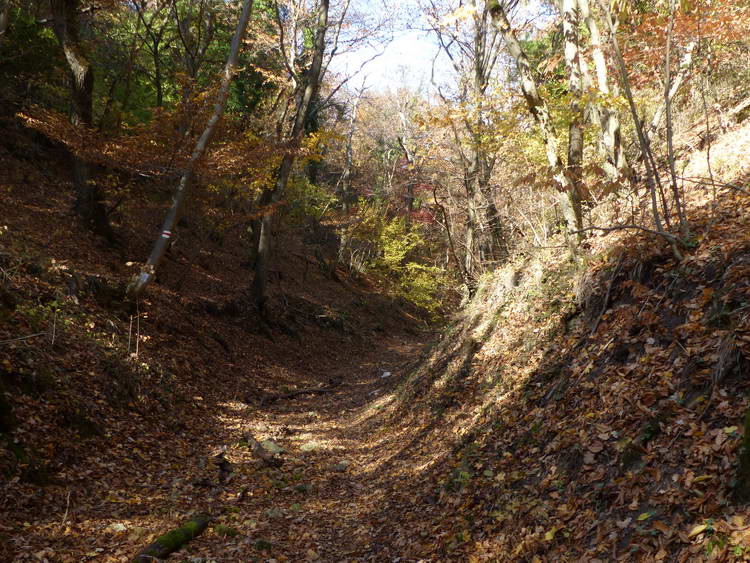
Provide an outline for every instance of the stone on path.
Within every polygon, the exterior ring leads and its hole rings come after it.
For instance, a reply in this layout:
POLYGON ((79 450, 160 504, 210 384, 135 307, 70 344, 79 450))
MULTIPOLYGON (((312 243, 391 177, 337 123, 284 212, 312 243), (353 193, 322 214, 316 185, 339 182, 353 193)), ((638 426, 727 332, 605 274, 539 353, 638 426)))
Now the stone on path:
POLYGON ((349 466, 349 462, 345 460, 343 460, 335 464, 330 467, 331 471, 338 472, 345 472, 349 466))
POLYGON ((283 453, 284 449, 271 440, 269 439, 261 441, 261 446, 268 452, 273 455, 279 455, 283 453))
POLYGON ((302 444, 299 449, 304 452, 309 452, 314 451, 321 448, 321 444, 318 442, 314 440, 302 444))

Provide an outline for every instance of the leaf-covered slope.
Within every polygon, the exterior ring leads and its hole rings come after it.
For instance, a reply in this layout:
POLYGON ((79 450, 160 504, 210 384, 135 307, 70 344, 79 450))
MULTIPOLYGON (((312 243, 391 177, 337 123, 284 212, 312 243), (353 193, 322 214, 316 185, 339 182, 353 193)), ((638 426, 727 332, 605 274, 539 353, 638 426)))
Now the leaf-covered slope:
MULTIPOLYGON (((165 205, 159 195, 168 193, 169 185, 116 171, 117 181, 103 173, 94 177, 130 189, 141 198, 126 199, 113 213, 120 245, 113 248, 87 231, 74 216, 65 153, 21 128, 8 127, 0 145, 0 208, 0 558, 4 561, 42 560, 57 561, 128 561, 154 537, 178 525, 199 510, 220 514, 230 494, 263 487, 250 469, 256 461, 246 447, 237 446, 249 424, 259 424, 266 438, 269 426, 259 422, 265 395, 330 385, 330 379, 346 376, 346 366, 380 350, 370 343, 384 335, 392 339, 414 327, 402 314, 404 306, 380 294, 364 277, 354 281, 341 272, 337 281, 323 268, 335 247, 305 240, 299 226, 290 226, 279 237, 280 258, 274 265, 269 320, 263 321, 246 299, 250 271, 241 265, 248 257, 238 231, 221 228, 233 218, 218 202, 201 201, 212 213, 190 208, 158 281, 138 304, 123 301, 123 288, 146 252, 165 205), (218 494, 216 453, 225 449, 236 474, 244 473, 218 494)), ((205 537, 219 558, 224 549, 243 550, 240 558, 260 556, 262 549, 218 537, 214 530, 205 537)), ((245 533, 266 535, 263 522, 245 533)), ((251 505, 244 517, 257 519, 257 506, 251 505)))
MULTIPOLYGON (((737 499, 737 463, 746 412, 750 347, 750 211, 746 195, 732 192, 723 196, 718 210, 695 209, 690 219, 699 242, 680 265, 659 241, 640 235, 625 235, 579 274, 573 266, 544 255, 517 263, 487 279, 456 325, 446 332, 428 360, 405 388, 398 416, 423 425, 436 456, 445 448, 422 492, 435 500, 431 531, 445 560, 614 560, 694 560, 718 554, 731 559, 750 555, 750 512, 737 499)), ((424 544, 416 545, 410 555, 423 555, 424 544)))

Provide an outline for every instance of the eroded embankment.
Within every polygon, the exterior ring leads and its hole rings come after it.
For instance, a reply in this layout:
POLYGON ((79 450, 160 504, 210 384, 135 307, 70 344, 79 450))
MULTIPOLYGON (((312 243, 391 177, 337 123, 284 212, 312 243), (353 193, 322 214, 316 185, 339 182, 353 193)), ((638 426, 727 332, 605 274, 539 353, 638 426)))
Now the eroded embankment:
POLYGON ((475 298, 404 389, 390 419, 423 433, 415 436, 414 448, 431 447, 430 468, 413 463, 411 496, 424 499, 420 509, 400 523, 404 538, 416 539, 400 555, 455 560, 474 557, 478 560, 694 560, 714 554, 741 558, 748 548, 750 512, 737 498, 737 461, 747 407, 747 373, 750 350, 750 250, 748 201, 743 193, 727 194, 718 209, 695 209, 690 220, 699 242, 679 264, 667 247, 647 236, 624 234, 582 269, 549 254, 517 262, 487 279, 475 298), (429 531, 423 542, 414 531, 429 531))

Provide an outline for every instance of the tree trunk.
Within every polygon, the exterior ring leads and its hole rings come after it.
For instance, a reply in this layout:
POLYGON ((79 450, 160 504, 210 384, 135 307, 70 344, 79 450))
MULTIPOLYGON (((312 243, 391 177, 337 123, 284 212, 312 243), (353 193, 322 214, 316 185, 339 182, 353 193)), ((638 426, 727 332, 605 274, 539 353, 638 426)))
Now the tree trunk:
POLYGON ((588 0, 577 0, 581 18, 583 19, 590 36, 591 53, 595 69, 597 88, 600 95, 605 99, 604 103, 598 105, 598 117, 601 128, 601 143, 606 159, 604 169, 611 181, 615 182, 633 176, 622 147, 622 141, 620 124, 618 112, 611 107, 607 99, 611 93, 608 76, 608 70, 601 39, 601 34, 596 19, 592 16, 588 0))
POLYGON ((162 75, 160 59, 157 48, 154 54, 154 74, 156 93, 156 107, 160 108, 163 107, 163 100, 164 96, 162 75))
POLYGON ((476 195, 474 188, 474 180, 470 178, 465 179, 466 193, 466 199, 465 245, 464 270, 469 281, 470 291, 476 281, 477 259, 477 232, 478 218, 476 195))
POLYGON ((139 274, 128 287, 128 294, 134 297, 140 295, 152 280, 168 248, 181 211, 193 179, 195 168, 198 162, 204 155, 219 122, 223 114, 231 82, 235 73, 239 56, 239 52, 253 7, 253 0, 244 0, 240 17, 233 37, 229 55, 225 67, 220 88, 213 112, 202 134, 198 140, 174 196, 172 205, 164 221, 161 232, 154 245, 151 253, 146 263, 139 274))
POLYGON ((482 223, 486 229, 482 244, 487 259, 496 260, 502 259, 507 252, 500 214, 495 203, 490 181, 493 165, 489 161, 486 147, 483 142, 478 147, 476 158, 476 165, 478 172, 476 176, 477 193, 481 198, 482 223))
MULTIPOLYGON (((93 88, 94 80, 92 68, 79 35, 79 0, 50 0, 54 32, 63 50, 71 75, 71 124, 81 128, 91 128, 93 120, 93 88)), ((112 240, 112 232, 108 222, 102 195, 98 187, 89 181, 89 173, 86 161, 73 154, 73 179, 76 192, 75 210, 92 230, 112 240)))
MULTIPOLYGON (((404 195, 404 201, 405 219, 407 227, 411 227, 412 214, 414 207, 414 202, 415 198, 414 189, 415 186, 413 177, 410 173, 407 178, 405 194, 404 195)), ((399 144, 403 151, 411 173, 413 171, 414 159, 412 153, 408 148, 404 137, 400 136, 398 138, 399 144)), ((402 132, 405 132, 406 128, 404 125, 405 119, 404 115, 401 113, 402 123, 402 132)))
POLYGON ((647 136, 640 121, 632 92, 626 67, 615 31, 612 14, 608 7, 602 0, 597 0, 610 29, 610 40, 622 83, 624 94, 629 106, 639 142, 640 148, 645 161, 654 223, 656 232, 670 243, 674 256, 678 261, 682 261, 683 257, 677 245, 678 239, 673 235, 665 231, 662 225, 657 198, 657 189, 661 190, 661 183, 657 166, 648 142, 647 136))
MULTIPOLYGON (((316 133, 320 130, 320 119, 318 113, 321 102, 320 96, 316 93, 315 97, 311 100, 304 126, 304 134, 308 135, 316 133)), ((313 159, 307 161, 306 172, 308 180, 313 185, 317 184, 321 167, 320 161, 313 159)))
POLYGON ((133 563, 144 563, 156 561, 167 558, 172 553, 178 550, 203 532, 211 521, 211 517, 207 515, 197 515, 180 527, 173 530, 159 537, 151 544, 139 552, 133 560, 133 563))
POLYGON ((311 65, 305 74, 304 89, 297 99, 295 119, 291 133, 290 150, 283 158, 277 174, 277 178, 273 188, 263 192, 260 202, 265 209, 261 209, 262 215, 255 262, 254 277, 251 289, 254 301, 261 312, 265 309, 268 269, 271 252, 271 245, 274 204, 278 202, 286 189, 295 159, 294 151, 299 147, 306 122, 308 118, 312 100, 317 96, 322 78, 323 60, 325 53, 325 40, 328 22, 330 0, 321 0, 319 5, 312 59, 311 65))
POLYGON ((477 192, 483 199, 483 222, 488 230, 485 239, 486 253, 488 258, 495 260, 500 258, 505 246, 500 217, 494 199, 491 188, 490 180, 494 166, 494 159, 487 147, 484 131, 486 125, 485 121, 484 100, 495 59, 487 51, 487 45, 491 27, 485 10, 481 19, 475 22, 474 50, 475 68, 474 85, 477 107, 477 116, 474 135, 477 192))
POLYGON ((353 140, 355 131, 358 108, 364 90, 360 90, 352 105, 347 141, 345 160, 345 165, 341 180, 341 194, 343 210, 346 215, 349 215, 352 196, 351 193, 351 175, 353 167, 353 140))
MULTIPOLYGON (((352 105, 347 140, 344 170, 341 177, 341 193, 342 209, 345 217, 348 218, 351 210, 352 195, 351 192, 351 177, 353 166, 353 141, 359 104, 365 89, 363 85, 355 99, 352 105)), ((339 249, 337 255, 339 263, 343 263, 345 254, 349 248, 350 242, 349 226, 341 230, 339 249)))
POLYGON ((4 37, 7 32, 10 22, 10 0, 0 0, 0 38, 4 37))
POLYGON ((650 138, 658 129, 666 109, 666 100, 672 100, 685 82, 691 68, 693 55, 697 42, 692 40, 686 47, 684 52, 680 60, 677 73, 674 78, 668 91, 668 97, 662 98, 662 102, 655 112, 647 132, 650 138))
POLYGON ((669 6, 670 14, 665 52, 664 87, 664 103, 666 119, 666 136, 668 160, 670 175, 670 184, 680 224, 680 233, 682 237, 686 239, 688 235, 688 227, 682 204, 680 191, 677 182, 677 175, 675 161, 675 155, 673 139, 673 128, 670 91, 671 91, 671 60, 672 42, 675 19, 675 0, 670 0, 669 6))
POLYGON ((499 0, 492 0, 489 4, 494 25, 502 35, 508 49, 515 62, 520 79, 522 91, 530 113, 539 127, 545 146, 548 163, 554 179, 558 183, 560 191, 565 195, 559 199, 567 226, 568 241, 572 253, 576 252, 577 246, 572 235, 573 231, 580 230, 582 221, 580 199, 576 192, 575 186, 568 175, 558 153, 554 129, 551 122, 549 110, 545 101, 541 96, 531 70, 530 63, 511 27, 504 8, 499 0))
MULTIPOLYGON (((583 81, 581 69, 579 28, 580 26, 577 0, 562 0, 562 14, 564 42, 564 55, 569 74, 569 88, 571 96, 570 108, 572 116, 569 128, 568 159, 568 169, 572 187, 570 199, 574 214, 576 230, 580 231, 583 227, 581 213, 582 171, 584 144, 584 117, 582 101, 583 89, 583 81)), ((579 241, 582 237, 582 232, 577 235, 579 241)))

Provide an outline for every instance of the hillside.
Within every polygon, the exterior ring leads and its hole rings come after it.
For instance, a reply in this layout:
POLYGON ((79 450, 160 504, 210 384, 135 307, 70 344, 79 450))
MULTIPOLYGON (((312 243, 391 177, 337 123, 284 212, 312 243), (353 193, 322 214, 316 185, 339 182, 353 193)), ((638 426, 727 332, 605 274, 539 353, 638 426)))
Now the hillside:
MULTIPOLYGON (((301 560, 645 560, 743 559, 750 516, 732 492, 747 402, 749 228, 748 197, 741 189, 724 189, 716 207, 698 190, 691 192, 690 220, 698 242, 678 264, 666 245, 647 234, 624 232, 594 237, 586 268, 577 267, 555 249, 522 256, 483 280, 475 296, 427 349, 411 312, 382 296, 363 279, 334 279, 314 264, 315 254, 290 230, 287 244, 298 244, 298 262, 278 263, 274 325, 241 307, 246 277, 232 242, 213 243, 190 224, 154 291, 136 306, 118 298, 130 274, 128 258, 145 249, 149 208, 126 210, 132 245, 112 249, 97 236, 65 226, 66 190, 53 169, 44 173, 16 155, 33 150, 55 159, 55 149, 23 134, 4 145, 2 162, 22 180, 6 187, 3 241, 3 472, 11 477, 3 489, 2 544, 6 561, 128 561, 152 539, 202 512, 214 517, 210 530, 187 546, 194 561, 301 560), (281 467, 270 466, 251 452, 252 439, 271 440, 284 450, 281 467), (180 248, 201 248, 199 256, 181 257, 180 248), (293 395, 295 390, 317 390, 321 393, 293 395)), ((718 141, 742 143, 744 127, 718 141)))
POLYGON ((518 2, 514 0, 139 0, 0 0, 0 562, 321 562, 353 563, 750 561, 750 3, 720 1, 518 2))

